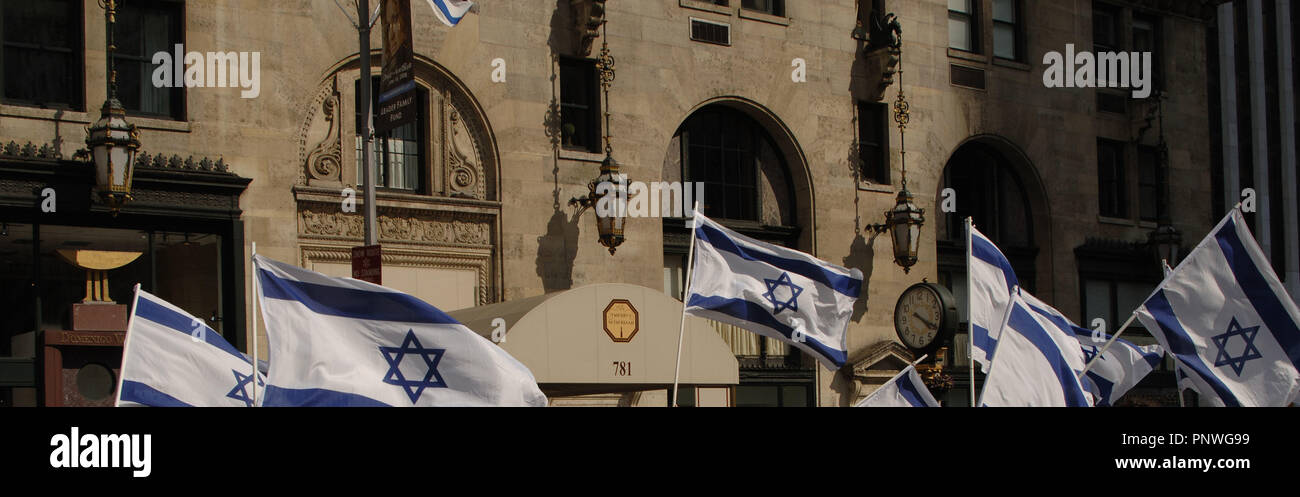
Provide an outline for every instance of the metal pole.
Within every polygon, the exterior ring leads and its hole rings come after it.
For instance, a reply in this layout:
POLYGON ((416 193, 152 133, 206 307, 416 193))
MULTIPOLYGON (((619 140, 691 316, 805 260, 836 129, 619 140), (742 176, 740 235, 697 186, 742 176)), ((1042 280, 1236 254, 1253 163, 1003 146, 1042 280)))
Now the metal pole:
POLYGON ((696 228, 700 221, 698 212, 699 202, 697 199, 692 208, 692 216, 687 222, 688 227, 691 231, 691 236, 686 267, 684 271, 684 286, 682 300, 682 311, 679 329, 679 337, 673 387, 673 394, 671 407, 679 407, 677 402, 679 386, 681 356, 684 333, 684 322, 686 315, 687 302, 690 295, 691 273, 693 269, 693 262, 696 228))
POLYGON ((972 240, 973 234, 973 219, 969 216, 965 219, 967 238, 966 264, 967 284, 966 300, 967 310, 968 361, 969 371, 969 379, 971 407, 976 407, 976 398, 974 369, 975 357, 974 359, 973 338, 972 299, 973 292, 971 283, 972 279, 971 271, 971 267, 973 248, 972 240))
POLYGON ((362 162, 361 166, 364 185, 364 245, 371 246, 377 244, 377 216, 375 187, 376 177, 373 165, 373 141, 372 100, 371 61, 369 11, 369 0, 357 0, 359 44, 360 66, 360 98, 361 102, 360 110, 363 120, 362 162))

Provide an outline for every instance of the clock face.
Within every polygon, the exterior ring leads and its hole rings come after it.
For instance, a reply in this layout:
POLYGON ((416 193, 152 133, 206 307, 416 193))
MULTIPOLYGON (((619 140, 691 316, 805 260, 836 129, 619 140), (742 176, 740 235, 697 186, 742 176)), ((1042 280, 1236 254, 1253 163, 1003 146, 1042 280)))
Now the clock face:
POLYGON ((933 289, 919 285, 908 289, 900 298, 897 304, 894 315, 896 332, 905 345, 914 349, 923 349, 931 345, 938 336, 943 323, 943 308, 938 294, 933 289))

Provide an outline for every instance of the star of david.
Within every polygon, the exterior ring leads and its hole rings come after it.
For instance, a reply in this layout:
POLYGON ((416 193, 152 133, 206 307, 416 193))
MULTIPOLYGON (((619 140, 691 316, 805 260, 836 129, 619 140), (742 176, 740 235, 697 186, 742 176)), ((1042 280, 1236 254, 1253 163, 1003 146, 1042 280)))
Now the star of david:
POLYGON ((383 382, 388 384, 401 386, 410 398, 413 404, 417 402, 425 388, 447 388, 446 383, 437 371, 437 366, 447 349, 426 348, 422 346, 412 330, 409 331, 400 347, 379 347, 389 365, 389 369, 384 377, 383 382), (421 357, 427 368, 422 379, 416 380, 408 380, 400 368, 402 361, 409 354, 421 357))
MULTIPOLYGON (((252 374, 244 374, 237 370, 232 369, 236 382, 235 386, 227 395, 227 397, 244 402, 246 407, 252 406, 253 400, 247 391, 248 384, 251 383, 252 374)), ((263 377, 259 374, 258 377, 258 386, 265 386, 263 377)))
POLYGON ((784 272, 776 279, 764 279, 767 288, 767 292, 761 295, 772 303, 773 307, 773 314, 778 314, 784 310, 789 309, 796 312, 798 311, 797 298, 804 289, 792 283, 788 273, 784 272), (790 294, 789 298, 785 300, 780 300, 776 295, 776 290, 783 286, 788 287, 790 294))
POLYGON ((1255 338, 1259 331, 1260 326, 1242 327, 1233 316, 1226 333, 1211 337, 1218 350, 1214 366, 1219 367, 1228 364, 1239 377, 1246 363, 1250 360, 1263 358, 1254 343, 1255 338), (1227 343, 1232 336, 1240 336, 1244 345, 1241 354, 1235 357, 1230 354, 1227 349, 1227 343))
POLYGON ((1084 347, 1082 350, 1085 356, 1085 363, 1091 362, 1097 355, 1099 351, 1098 347, 1094 346, 1089 347, 1084 347))

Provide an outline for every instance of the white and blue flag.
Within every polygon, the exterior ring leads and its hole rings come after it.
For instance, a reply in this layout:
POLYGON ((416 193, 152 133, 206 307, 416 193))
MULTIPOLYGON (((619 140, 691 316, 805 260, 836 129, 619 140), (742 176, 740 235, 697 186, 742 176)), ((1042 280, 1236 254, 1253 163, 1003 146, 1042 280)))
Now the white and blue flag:
POLYGON ((1010 263, 1000 250, 984 235, 971 225, 969 235, 969 261, 970 336, 971 356, 980 366, 982 372, 987 373, 999 339, 1000 327, 1013 291, 1020 285, 1010 263))
POLYGON ((1209 404, 1231 406, 1284 406, 1293 401, 1300 389, 1300 311, 1286 292, 1249 230, 1239 208, 1229 213, 1137 310, 1138 318, 1185 370, 1193 387, 1209 404))
POLYGON ((734 325, 758 334, 783 341, 810 354, 832 371, 842 367, 847 359, 846 330, 854 305, 860 293, 862 282, 862 271, 837 266, 795 250, 757 241, 734 232, 695 212, 695 240, 694 261, 685 313, 734 325))
POLYGON ((255 387, 251 362, 200 319, 193 317, 177 307, 143 290, 137 284, 135 300, 124 345, 116 406, 194 407, 252 407, 256 388, 260 391, 265 379, 259 373, 255 387))
POLYGON ((936 401, 923 382, 913 365, 910 365, 900 373, 880 387, 874 392, 856 404, 855 407, 940 407, 940 404, 936 401))
POLYGON ((1138 346, 1124 339, 1117 339, 1102 355, 1097 355, 1111 338, 1108 334, 1083 328, 1071 321, 1056 309, 1048 305, 1022 289, 1019 294, 1026 304, 1054 327, 1053 331, 1076 337, 1084 357, 1084 365, 1098 357, 1081 381, 1085 387, 1093 396, 1096 406, 1110 406, 1135 386, 1161 362, 1164 350, 1158 345, 1138 346))
POLYGON ((264 406, 544 406, 548 403, 529 370, 497 345, 483 338, 436 308, 412 296, 374 284, 348 278, 335 278, 258 256, 253 259, 269 341, 270 373, 268 377, 264 406))
POLYGON ((986 379, 979 405, 995 407, 1088 407, 1093 405, 1092 398, 1078 378, 1085 365, 1083 353, 1073 334, 1063 331, 1045 315, 1032 309, 1017 292, 1012 292, 993 361, 986 379))
POLYGON ((466 0, 428 0, 428 1, 436 16, 440 21, 449 26, 456 26, 464 16, 473 6, 473 2, 466 0))

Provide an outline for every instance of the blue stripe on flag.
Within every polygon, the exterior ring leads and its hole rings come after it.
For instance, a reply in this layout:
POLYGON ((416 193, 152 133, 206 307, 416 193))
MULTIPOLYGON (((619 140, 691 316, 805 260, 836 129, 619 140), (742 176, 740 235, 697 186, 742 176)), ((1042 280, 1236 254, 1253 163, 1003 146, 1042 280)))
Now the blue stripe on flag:
POLYGON ((1065 359, 1059 347, 1046 330, 1022 307, 1012 302, 1013 308, 1006 327, 1019 333, 1031 342, 1051 365, 1064 393, 1066 405, 1072 407, 1083 407, 1088 406, 1087 400, 1080 389, 1076 375, 1065 359))
POLYGON ((1175 355, 1181 363, 1190 368, 1202 378, 1215 392, 1226 405, 1232 407, 1239 407, 1239 402, 1234 395, 1222 381, 1205 366, 1198 354, 1195 346, 1177 319, 1163 289, 1156 291, 1143 305, 1157 323, 1169 346, 1168 352, 1175 355))
MULTIPOLYGON (((1115 344, 1127 347, 1138 352, 1149 365, 1155 370, 1159 365, 1164 355, 1147 352, 1135 344, 1123 338, 1116 338, 1115 344)), ((1072 326, 1075 334, 1079 337, 1083 337, 1091 340, 1092 336, 1092 330, 1076 326, 1072 326)), ((1101 333, 1101 342, 1110 341, 1113 337, 1109 334, 1101 333)))
POLYGON ((820 283, 846 296, 858 298, 860 294, 862 281, 826 270, 821 265, 798 259, 788 259, 757 250, 748 250, 741 246, 720 230, 701 222, 696 229, 696 236, 700 242, 707 243, 719 250, 727 251, 747 260, 769 264, 783 270, 795 273, 820 283))
MULTIPOLYGON (((794 344, 792 337, 795 330, 774 318, 766 309, 759 305, 742 299, 735 299, 713 296, 707 297, 692 293, 689 300, 688 307, 697 307, 718 312, 767 327, 781 334, 794 344)), ((847 360, 846 352, 833 349, 805 334, 801 343, 825 357, 838 366, 843 366, 847 360)))
POLYGON ((264 269, 259 269, 262 280, 262 290, 267 298, 298 301, 316 313, 356 319, 437 324, 461 324, 440 310, 412 296, 397 292, 380 292, 311 283, 281 278, 264 269))
POLYGON ((973 331, 971 339, 974 347, 985 352, 985 361, 991 360, 991 354, 997 345, 997 340, 991 337, 988 330, 981 326, 971 323, 971 327, 973 331))
POLYGON ((267 385, 263 405, 267 407, 306 407, 310 406, 325 407, 389 407, 388 404, 360 395, 323 389, 292 389, 279 387, 272 385, 267 385))
POLYGON ((430 0, 430 4, 441 12, 444 18, 454 26, 458 23, 463 16, 457 17, 452 16, 446 4, 445 0, 430 0))
MULTIPOLYGON (((141 317, 173 330, 188 337, 194 337, 190 330, 194 330, 193 319, 166 307, 148 298, 138 298, 135 313, 137 317, 141 317)), ((204 324, 200 323, 205 329, 203 336, 205 342, 222 350, 246 362, 249 360, 239 352, 215 331, 204 324)))
POLYGON ((1110 398, 1114 388, 1114 383, 1104 378, 1094 371, 1090 370, 1086 375, 1097 389, 1098 396, 1096 400, 1096 405, 1100 407, 1110 407, 1110 398))
POLYGON ((1006 280, 1008 290, 1011 291, 1018 285, 1018 280, 1014 271, 1009 262, 992 243, 980 236, 972 236, 972 255, 976 258, 1001 269, 1006 280))
POLYGON ((912 380, 911 374, 905 374, 896 381, 899 391, 907 402, 914 407, 930 407, 923 399, 912 380))
POLYGON ((121 387, 120 398, 123 401, 132 402, 149 406, 160 407, 192 407, 191 405, 181 401, 171 396, 142 383, 123 379, 121 387))
POLYGON ((1279 344, 1295 368, 1300 371, 1300 330, 1267 281, 1239 238, 1234 219, 1229 219, 1215 236, 1228 262, 1228 266, 1240 287, 1275 339, 1279 344))

